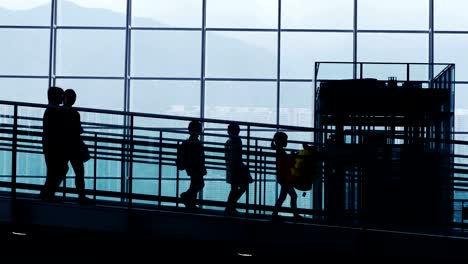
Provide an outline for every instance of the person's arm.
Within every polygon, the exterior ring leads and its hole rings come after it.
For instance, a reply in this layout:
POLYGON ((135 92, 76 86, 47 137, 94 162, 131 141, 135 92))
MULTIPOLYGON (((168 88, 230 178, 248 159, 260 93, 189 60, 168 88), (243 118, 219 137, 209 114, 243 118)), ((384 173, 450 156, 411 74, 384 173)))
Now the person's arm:
POLYGON ((84 131, 81 124, 80 116, 79 112, 76 112, 77 120, 77 125, 78 127, 77 131, 79 131, 79 134, 82 134, 84 131))
POLYGON ((240 139, 241 138, 236 138, 236 139, 232 141, 231 150, 230 148, 232 161, 232 166, 236 166, 234 167, 239 168, 242 166, 242 143, 240 139))

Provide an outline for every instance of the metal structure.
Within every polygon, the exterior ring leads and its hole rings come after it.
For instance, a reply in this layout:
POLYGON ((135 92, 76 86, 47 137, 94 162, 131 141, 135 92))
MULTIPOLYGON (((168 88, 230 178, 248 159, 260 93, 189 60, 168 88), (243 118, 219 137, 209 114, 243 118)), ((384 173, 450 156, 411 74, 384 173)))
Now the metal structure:
POLYGON ((346 214, 359 214, 365 221, 410 224, 445 224, 449 222, 453 213, 452 208, 453 193, 451 189, 453 178, 454 149, 452 144, 454 128, 454 87, 455 65, 447 64, 434 78, 426 80, 417 80, 412 78, 412 68, 422 64, 388 63, 360 63, 354 64, 359 70, 361 79, 325 80, 320 78, 320 62, 316 64, 315 127, 320 130, 315 134, 315 143, 322 147, 324 155, 324 210, 330 212, 331 216, 342 217, 346 214), (386 81, 362 76, 373 76, 364 71, 369 64, 376 66, 375 73, 382 74, 378 67, 384 68, 389 65, 406 69, 405 79, 397 81, 392 72, 386 73, 389 77, 386 81))
MULTIPOLYGON (((367 223, 359 212, 366 208, 371 208, 394 226, 397 220, 384 212, 392 212, 392 206, 379 199, 378 195, 387 194, 393 197, 402 193, 380 189, 378 193, 366 192, 370 186, 380 188, 382 183, 363 180, 366 176, 385 176, 396 177, 411 175, 412 168, 424 178, 408 182, 407 191, 423 194, 429 192, 433 195, 421 195, 416 202, 409 196, 401 196, 401 202, 410 204, 409 209, 421 208, 430 209, 431 219, 439 217, 445 222, 444 227, 460 227, 466 217, 462 212, 468 200, 451 200, 450 193, 464 190, 468 184, 466 163, 458 163, 456 168, 444 166, 457 155, 450 154, 452 145, 468 145, 467 141, 455 141, 448 139, 423 138, 424 152, 410 148, 407 162, 419 161, 425 165, 400 166, 410 173, 402 174, 397 171, 387 171, 382 168, 399 168, 386 164, 391 160, 381 158, 390 145, 392 150, 401 154, 405 146, 418 146, 414 144, 380 144, 381 135, 389 135, 385 139, 404 142, 404 136, 394 131, 395 138, 390 137, 391 129, 378 131, 370 128, 353 132, 345 128, 341 131, 347 141, 352 134, 356 140, 339 150, 345 154, 324 159, 325 162, 349 162, 341 167, 346 171, 345 181, 331 185, 327 173, 314 184, 314 191, 308 192, 306 198, 299 197, 300 213, 317 222, 335 220, 328 206, 332 205, 350 214, 337 216, 339 221, 360 226, 367 223), (414 152, 428 155, 427 159, 412 159, 414 152), (375 142, 366 148, 361 148, 365 140, 375 142), (432 155, 434 149, 440 149, 439 155, 432 155), (446 207, 434 207, 434 201, 446 207), (364 161, 376 166, 362 166, 364 161), (346 190, 339 193, 340 183, 346 190), (425 185, 434 189, 421 189, 425 185), (452 173, 457 173, 457 177, 451 178, 452 173), (442 180, 435 185, 434 179, 442 180), (325 207, 317 206, 324 201, 325 207), (427 162, 431 157, 435 162, 427 162), (374 159, 361 159, 370 156, 374 159), (374 205, 367 202, 377 201, 374 205)), ((177 120, 188 123, 191 118, 140 113, 78 108, 83 117, 93 114, 104 115, 127 116, 130 121, 128 127, 118 124, 83 121, 85 132, 84 136, 93 158, 86 164, 86 193, 98 201, 113 201, 129 207, 144 206, 167 209, 180 207, 179 194, 187 188, 189 180, 185 173, 175 170, 176 147, 187 135, 186 129, 151 126, 136 126, 134 121, 144 118, 157 121, 164 120, 177 120), (131 164, 123 176, 109 170, 106 164, 124 162, 131 164), (129 188, 117 188, 125 181, 129 188)), ((0 190, 14 194, 38 193, 45 179, 45 173, 41 147, 41 118, 35 117, 37 112, 42 113, 46 105, 0 101, 3 111, 0 124, 0 149, 3 161, 2 168, 9 168, 0 181, 0 190), (29 115, 24 115, 32 109, 29 115)), ((250 169, 254 181, 249 187, 248 195, 239 202, 246 218, 268 216, 272 210, 278 194, 275 173, 274 151, 268 146, 271 141, 269 137, 253 137, 249 131, 268 131, 276 126, 264 124, 241 122, 244 158, 250 169)), ((229 190, 225 181, 224 143, 227 135, 215 129, 206 129, 214 124, 227 126, 227 121, 208 119, 202 119, 205 124, 204 141, 206 151, 208 174, 205 178, 206 184, 200 206, 213 212, 223 211, 229 190)), ((281 130, 291 133, 298 131, 320 135, 331 132, 339 134, 339 130, 281 126, 281 130)), ((61 190, 64 197, 73 197, 76 193, 71 174, 61 190)), ((288 146, 295 150, 308 142, 290 141, 288 146)), ((414 217, 418 224, 438 224, 427 219, 414 217)), ((421 138, 408 129, 409 140, 416 142, 421 138)), ((282 213, 290 212, 286 205, 282 213)), ((404 165, 405 159, 395 160, 404 165)), ((330 153, 323 148, 322 154, 330 153)), ((395 204, 400 201, 391 199, 395 204)))

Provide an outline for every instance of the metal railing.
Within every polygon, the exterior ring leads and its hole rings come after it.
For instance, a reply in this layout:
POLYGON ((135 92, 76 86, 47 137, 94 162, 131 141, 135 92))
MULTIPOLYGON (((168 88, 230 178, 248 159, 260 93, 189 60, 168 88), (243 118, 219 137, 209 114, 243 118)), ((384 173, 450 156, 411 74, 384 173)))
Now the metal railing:
MULTIPOLYGON (((208 174, 204 179, 207 183, 199 202, 200 206, 210 212, 215 213, 224 209, 230 187, 225 181, 224 143, 228 137, 225 128, 230 121, 115 111, 81 108, 75 108, 82 114, 84 131, 83 138, 88 144, 91 154, 91 159, 86 166, 86 193, 99 201, 113 200, 123 206, 133 207, 150 204, 156 208, 180 208, 179 194, 190 179, 175 168, 176 150, 178 145, 187 135, 186 122, 199 119, 204 125, 204 131, 201 135, 205 149, 208 174), (97 115, 109 115, 118 117, 118 124, 105 118, 99 121, 91 120, 97 115), (158 126, 158 122, 164 123, 169 120, 180 124, 171 126, 158 126), (113 170, 106 167, 106 163, 117 163, 113 170), (124 118, 128 118, 128 126, 124 125, 124 118), (107 187, 99 187, 104 182, 107 187)), ((25 161, 24 157, 42 158, 41 138, 42 134, 42 113, 48 105, 0 101, 3 113, 0 117, 0 153, 3 153, 3 165, 11 164, 10 172, 0 176, 0 188, 11 193, 13 199, 21 192, 38 193, 45 178, 42 161, 25 161), (41 169, 35 175, 22 173, 27 166, 32 166, 31 170, 41 169), (27 181, 32 179, 36 180, 36 184, 27 181), (10 159, 4 158, 10 154, 10 159)), ((271 213, 278 194, 278 187, 275 176, 275 153, 269 146, 273 133, 279 130, 285 131, 290 134, 298 133, 311 140, 290 140, 293 149, 299 149, 303 143, 313 144, 313 134, 317 129, 305 127, 282 126, 245 122, 238 122, 242 129, 243 153, 244 161, 249 167, 254 181, 249 187, 244 199, 240 200, 239 206, 245 213, 246 217, 260 217, 271 213)), ((448 173, 455 173, 453 180, 452 191, 468 192, 468 161, 468 155, 455 154, 456 161, 453 167, 444 168, 448 173)), ((299 203, 299 212, 317 221, 326 220, 327 210, 323 206, 317 207, 313 200, 319 198, 313 191, 309 191, 306 200, 299 203)), ((453 199, 454 204, 461 203, 461 207, 454 208, 454 215, 452 223, 456 226, 463 223, 460 213, 468 200, 453 199)), ((68 176, 60 190, 64 198, 76 194, 76 189, 69 186, 73 176, 68 176)), ((354 224, 360 218, 359 211, 351 210, 347 212, 354 224)), ((352 175, 347 175, 346 181, 350 186, 363 180, 352 175)), ((450 140, 451 145, 468 146, 468 141, 460 140, 450 140)), ((284 203, 282 212, 290 212, 288 204, 284 203)), ((321 174, 320 183, 326 183, 325 177, 321 174)))

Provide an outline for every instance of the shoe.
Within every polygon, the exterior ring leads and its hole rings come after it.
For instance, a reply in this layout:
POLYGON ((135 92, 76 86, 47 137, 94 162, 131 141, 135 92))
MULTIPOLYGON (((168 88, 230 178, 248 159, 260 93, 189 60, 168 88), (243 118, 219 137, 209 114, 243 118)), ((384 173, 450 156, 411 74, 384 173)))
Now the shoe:
POLYGON ((190 206, 190 205, 186 192, 184 192, 180 194, 180 199, 182 203, 183 203, 186 208, 189 208, 190 206))
POLYGON ((274 213, 276 212, 272 213, 271 217, 271 221, 274 222, 280 222, 281 220, 279 215, 277 214, 279 213, 274 213))
POLYGON ((42 193, 40 193, 39 197, 42 201, 47 202, 56 202, 55 196, 46 195, 42 193))

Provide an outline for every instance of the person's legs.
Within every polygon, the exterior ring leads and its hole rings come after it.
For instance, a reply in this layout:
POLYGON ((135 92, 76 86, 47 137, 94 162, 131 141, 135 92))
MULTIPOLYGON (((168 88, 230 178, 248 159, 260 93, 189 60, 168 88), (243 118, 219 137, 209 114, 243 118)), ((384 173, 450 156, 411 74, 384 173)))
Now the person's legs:
POLYGON ((53 170, 53 160, 52 156, 48 153, 44 153, 44 156, 47 170, 46 173, 46 180, 41 190, 39 195, 40 199, 47 201, 52 199, 53 195, 51 195, 52 177, 54 175, 53 170))
POLYGON ((297 199, 298 197, 296 192, 294 188, 295 187, 290 186, 286 188, 286 192, 290 195, 290 205, 293 212, 295 218, 301 218, 301 217, 297 211, 297 199))
POLYGON ((45 188, 46 190, 46 199, 50 199, 50 200, 54 199, 56 191, 57 191, 60 185, 65 178, 68 171, 68 160, 67 160, 63 158, 54 158, 53 160, 49 162, 50 168, 48 168, 48 181, 46 180, 45 188))
POLYGON ((230 190, 226 204, 225 212, 229 213, 234 210, 235 210, 235 206, 234 204, 236 200, 237 194, 237 187, 235 184, 231 184, 230 190))
POLYGON ((203 189, 204 185, 204 181, 203 176, 195 175, 190 175, 191 179, 190 187, 189 188, 185 193, 181 194, 181 198, 182 198, 184 203, 187 207, 192 208, 196 207, 196 202, 198 193, 203 189))
POLYGON ((79 198, 78 197, 78 201, 81 203, 92 203, 92 200, 86 197, 85 192, 85 176, 84 163, 81 161, 75 159, 71 159, 70 162, 72 166, 75 173, 75 184, 79 198))
POLYGON ((287 194, 286 188, 282 186, 281 187, 280 194, 275 204, 275 206, 272 214, 275 218, 278 214, 278 212, 286 198, 287 194))
POLYGON ((247 190, 248 188, 248 184, 246 183, 244 184, 237 185, 237 189, 235 198, 234 202, 234 206, 236 206, 238 201, 247 190))

